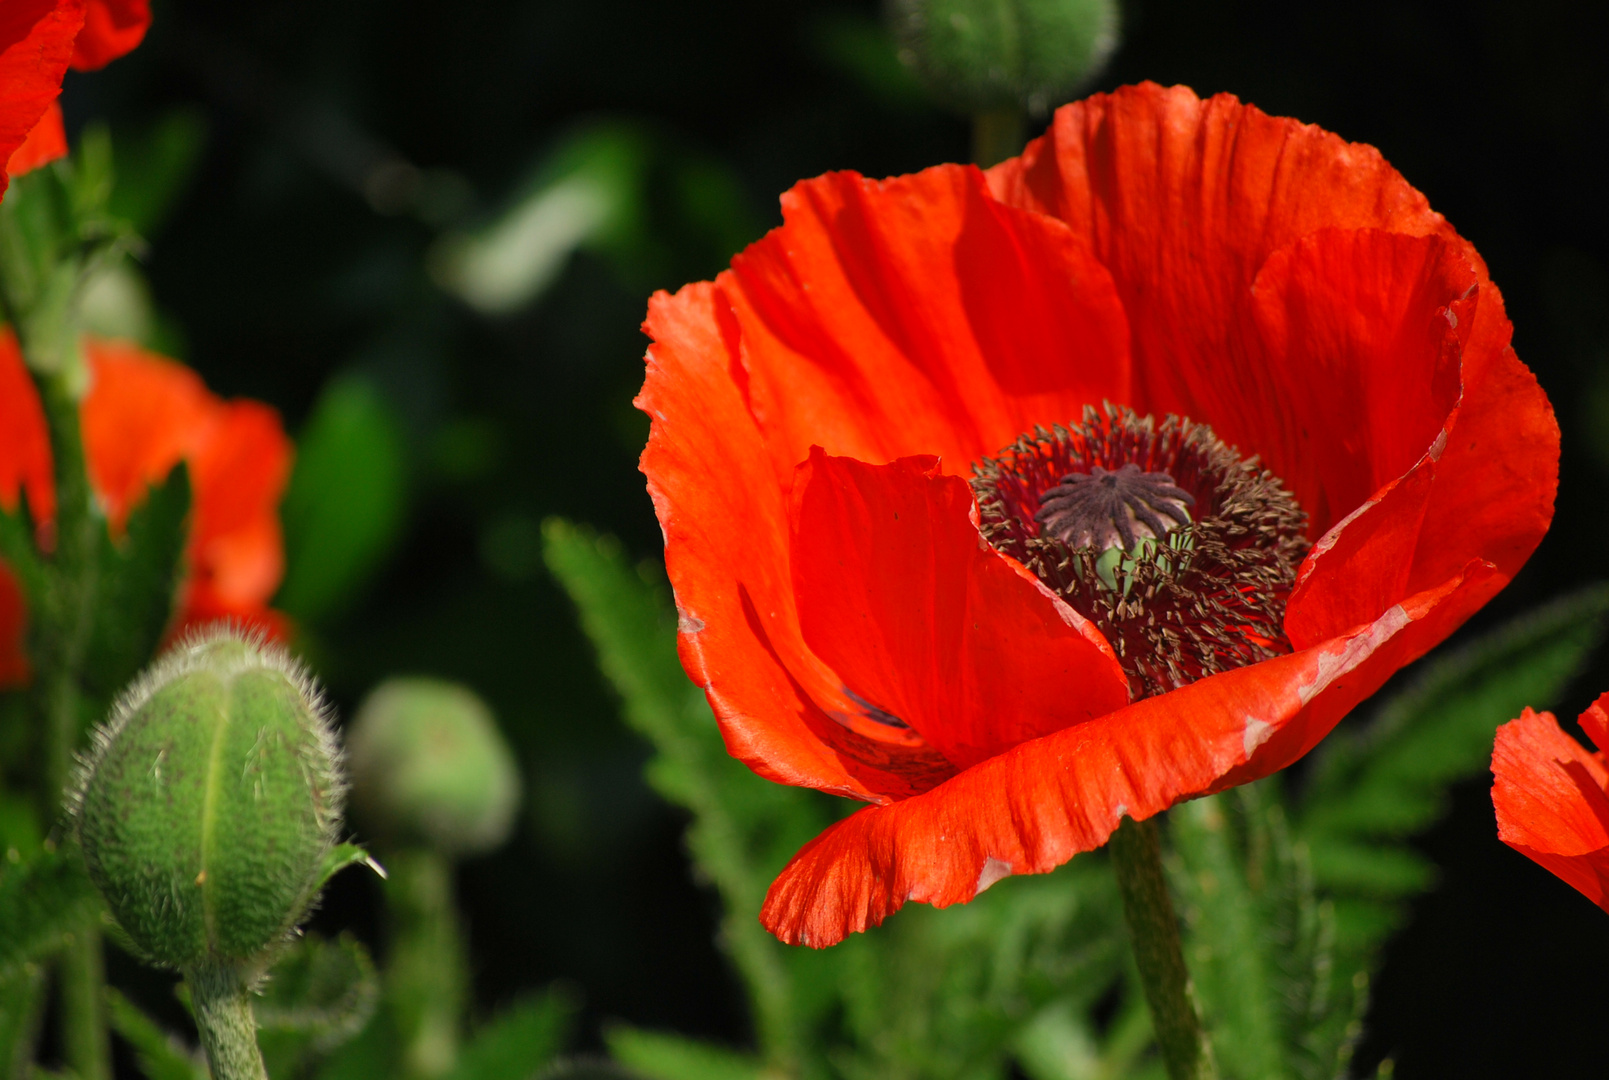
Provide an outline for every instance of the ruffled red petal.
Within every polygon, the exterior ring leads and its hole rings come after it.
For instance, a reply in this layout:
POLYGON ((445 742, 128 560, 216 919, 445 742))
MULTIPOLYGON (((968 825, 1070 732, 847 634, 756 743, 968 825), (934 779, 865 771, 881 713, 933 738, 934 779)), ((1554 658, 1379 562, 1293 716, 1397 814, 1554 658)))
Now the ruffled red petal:
POLYGON ((24 141, 11 155, 5 166, 5 173, 11 177, 19 176, 66 155, 68 147, 59 101, 52 101, 43 115, 24 141))
MULTIPOLYGON (((84 0, 9 0, 0 7, 0 161, 8 162, 28 138, 58 96, 75 40, 85 20, 84 0)), ((0 196, 5 192, 10 176, 0 172, 0 196)))
POLYGON ((85 71, 98 69, 131 51, 141 43, 149 27, 151 19, 149 0, 87 0, 83 27, 74 44, 71 65, 75 70, 85 71))
POLYGON ((1190 795, 1210 790, 1282 731, 1304 723, 1326 729, 1400 667, 1439 641, 1435 615, 1443 606, 1466 604, 1465 592, 1483 589, 1488 570, 1476 563, 1466 574, 1394 607, 1374 624, 1307 650, 1208 678, 1164 696, 1139 701, 1107 716, 1028 742, 968 770, 932 791, 886 806, 867 808, 832 826, 800 851, 771 887, 760 915, 764 925, 785 942, 822 947, 879 923, 910 900, 941 906, 964 902, 1008 874, 1048 872, 1076 854, 1102 845, 1125 814, 1143 820, 1190 795))
POLYGON ((981 173, 969 167, 941 166, 910 176, 872 182, 851 173, 831 174, 795 185, 782 199, 785 224, 739 255, 717 284, 729 306, 735 358, 731 373, 770 453, 778 485, 786 487, 811 446, 877 463, 917 454, 937 454, 945 471, 963 474, 978 457, 995 453, 1035 423, 1076 419, 1085 404, 1128 399, 1128 325, 1107 273, 1061 223, 1001 205, 988 195, 981 173))
MULTIPOLYGON (((1494 777, 1492 795, 1500 839, 1562 879, 1609 912, 1609 774, 1603 752, 1591 753, 1562 731, 1552 713, 1537 714, 1527 707, 1519 718, 1497 729, 1491 766, 1494 777)), ((1582 716, 1582 725, 1601 747, 1609 740, 1609 694, 1604 694, 1582 716)))
POLYGON ((959 768, 967 768, 1028 740, 1101 716, 1129 703, 1129 685, 1109 645, 1097 631, 1021 566, 985 544, 972 519, 973 497, 966 481, 939 473, 934 458, 905 458, 884 467, 827 455, 817 446, 793 483, 792 572, 804 640, 865 705, 864 711, 889 723, 906 723, 959 768))
POLYGON ((29 511, 37 523, 53 520, 55 505, 49 437, 42 406, 14 334, 9 327, 0 328, 0 506, 8 512, 16 512, 21 497, 26 497, 29 511))

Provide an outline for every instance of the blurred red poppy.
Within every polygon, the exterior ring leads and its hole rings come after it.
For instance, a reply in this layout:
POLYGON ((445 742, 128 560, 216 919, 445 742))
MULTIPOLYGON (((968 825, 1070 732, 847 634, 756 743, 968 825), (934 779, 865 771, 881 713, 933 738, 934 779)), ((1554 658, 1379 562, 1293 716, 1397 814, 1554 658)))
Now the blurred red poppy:
POLYGON ((55 149, 59 141, 61 152, 65 152, 65 138, 61 135, 60 111, 54 106, 68 65, 74 54, 74 42, 85 22, 85 0, 9 0, 0 7, 0 162, 6 162, 6 170, 0 173, 0 197, 4 194, 11 175, 26 171, 51 158, 40 156, 42 150, 55 149), (13 165, 13 156, 30 140, 35 146, 13 165), (30 136, 43 120, 45 130, 32 141, 30 136))
MULTIPOLYGON (((120 536, 129 515, 152 484, 161 482, 181 460, 188 466, 193 499, 186 573, 173 630, 226 617, 283 635, 284 618, 267 606, 283 574, 283 546, 277 507, 289 475, 293 449, 274 410, 257 402, 216 398, 191 369, 127 343, 86 338, 84 345, 93 384, 81 407, 82 429, 91 483, 114 536, 120 536)), ((23 492, 36 521, 50 523, 56 511, 51 456, 42 409, 13 337, 7 330, 0 339, 0 505, 14 511, 23 492)), ((0 686, 25 679, 27 668, 20 648, 26 612, 12 575, 0 565, 0 686)))
POLYGON ((1599 750, 1591 752, 1561 730, 1553 714, 1525 709, 1520 717, 1497 729, 1491 766, 1494 777, 1492 795, 1500 839, 1568 883, 1609 912, 1609 774, 1603 749, 1609 746, 1609 693, 1604 694, 1578 718, 1582 728, 1599 750))
POLYGON ((0 84, 8 88, 0 97, 0 154, 7 164, 0 182, 0 195, 10 179, 65 155, 68 148, 60 105, 56 100, 68 62, 75 71, 97 70, 139 46, 150 24, 149 0, 10 0, 0 17, 0 84), (11 140, 13 125, 23 137, 11 140))
POLYGON ((647 380, 637 403, 653 420, 642 464, 666 540, 684 667, 706 691, 730 750, 763 776, 873 802, 806 845, 772 886, 761 920, 784 941, 823 946, 880 921, 907 901, 962 903, 1006 874, 1044 872, 1104 842, 1125 814, 1143 820, 1183 798, 1263 777, 1299 758, 1388 676, 1447 636, 1512 578, 1551 522, 1560 435, 1547 399, 1509 346, 1511 326, 1481 258, 1373 149, 1239 103, 1148 83, 1065 107, 1025 153, 988 171, 951 165, 877 182, 843 172, 800 183, 782 197, 784 224, 739 255, 719 278, 650 300, 647 380))

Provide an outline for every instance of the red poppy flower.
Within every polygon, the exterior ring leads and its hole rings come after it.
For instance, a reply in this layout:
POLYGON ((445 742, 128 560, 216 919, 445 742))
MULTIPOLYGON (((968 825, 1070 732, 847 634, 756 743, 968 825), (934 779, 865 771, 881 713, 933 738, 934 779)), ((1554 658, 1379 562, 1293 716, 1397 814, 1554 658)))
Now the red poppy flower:
POLYGON ((718 279, 650 300, 647 380, 637 403, 653 420, 642 464, 664 533, 684 667, 708 695, 730 750, 763 776, 873 802, 806 845, 773 885, 760 917, 783 940, 820 946, 879 922, 905 902, 961 903, 1006 874, 1046 871, 1104 842, 1125 814, 1143 820, 1183 798, 1260 778, 1298 759, 1389 675, 1446 637, 1515 574, 1551 521, 1560 435, 1546 398, 1509 346, 1511 326, 1479 255, 1373 149, 1221 97, 1146 84, 1065 107, 1024 154, 987 172, 951 165, 876 183, 846 172, 802 182, 782 197, 784 224, 741 254, 718 279))
POLYGON ((1609 912, 1609 774, 1603 749, 1609 748, 1609 693, 1605 693, 1579 717, 1579 723, 1600 751, 1590 752, 1561 730, 1553 714, 1525 709, 1520 717, 1497 729, 1491 766, 1494 777, 1492 796, 1501 840, 1561 878, 1609 912))
MULTIPOLYGON (((193 493, 187 576, 179 599, 175 630, 225 617, 259 626, 278 636, 284 632, 283 618, 266 607, 283 574, 283 547, 277 507, 289 475, 292 450, 275 411, 257 402, 217 399, 192 370, 127 343, 85 339, 85 349, 93 384, 80 409, 90 480, 115 536, 151 484, 161 482, 180 460, 187 464, 193 493)), ((0 505, 14 511, 23 491, 36 520, 48 523, 56 513, 50 452, 42 409, 13 337, 6 331, 0 342, 0 505)), ((20 649, 25 614, 15 582, 0 565, 0 685, 13 684, 27 675, 20 649)))
POLYGON ((60 105, 56 100, 67 65, 62 56, 69 55, 71 68, 82 71, 95 70, 131 51, 142 41, 150 23, 149 0, 62 0, 26 3, 14 0, 8 5, 14 25, 8 27, 0 14, 0 43, 11 40, 7 35, 21 32, 28 17, 37 17, 27 35, 17 39, 15 60, 10 60, 10 47, 0 59, 0 84, 8 87, 0 106, 0 152, 6 159, 5 175, 0 177, 0 195, 5 191, 6 178, 18 176, 67 154, 68 148, 60 105), (18 125, 30 116, 20 141, 8 143, 10 111, 15 113, 18 125), (41 112, 34 104, 49 100, 41 112))
POLYGON ((65 150, 65 138, 56 139, 61 127, 59 110, 52 112, 67 67, 74 54, 74 42, 85 22, 85 0, 9 0, 0 7, 0 162, 6 162, 6 171, 0 173, 0 196, 8 185, 14 157, 43 119, 46 129, 36 138, 34 148, 18 162, 16 173, 41 164, 40 149, 53 147, 58 140, 65 150))

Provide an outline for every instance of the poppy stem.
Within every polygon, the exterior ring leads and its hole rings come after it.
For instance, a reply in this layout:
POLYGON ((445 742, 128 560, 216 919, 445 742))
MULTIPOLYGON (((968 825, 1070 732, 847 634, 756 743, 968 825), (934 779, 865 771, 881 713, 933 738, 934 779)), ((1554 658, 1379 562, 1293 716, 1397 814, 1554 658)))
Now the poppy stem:
POLYGON ((987 168, 1021 152, 1026 142, 1026 118, 1020 109, 1012 106, 1003 109, 985 110, 973 114, 972 139, 972 159, 979 167, 987 168))
POLYGON ((1122 897, 1136 962, 1158 1042, 1170 1080, 1207 1080, 1213 1073, 1182 950, 1178 923, 1162 865, 1159 832, 1155 818, 1139 821, 1126 817, 1107 843, 1122 897))

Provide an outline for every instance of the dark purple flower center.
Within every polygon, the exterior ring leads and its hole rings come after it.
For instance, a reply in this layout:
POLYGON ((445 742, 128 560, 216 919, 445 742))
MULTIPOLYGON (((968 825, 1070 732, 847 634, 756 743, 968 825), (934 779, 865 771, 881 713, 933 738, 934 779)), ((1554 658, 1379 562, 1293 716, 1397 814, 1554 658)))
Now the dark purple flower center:
POLYGON ((974 464, 973 482, 983 536, 998 550, 1017 559, 1104 633, 1128 674, 1135 698, 1163 693, 1204 677, 1291 651, 1282 619, 1299 564, 1308 547, 1305 514, 1276 476, 1218 439, 1207 426, 1172 415, 1158 421, 1109 405, 1103 410, 1087 408, 1082 422, 1074 427, 1037 428, 994 456, 974 464))

